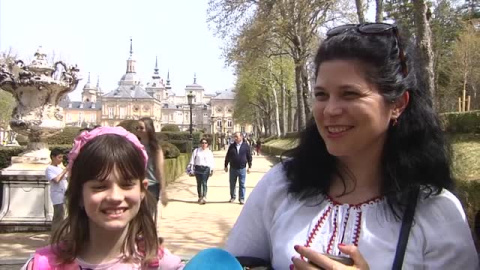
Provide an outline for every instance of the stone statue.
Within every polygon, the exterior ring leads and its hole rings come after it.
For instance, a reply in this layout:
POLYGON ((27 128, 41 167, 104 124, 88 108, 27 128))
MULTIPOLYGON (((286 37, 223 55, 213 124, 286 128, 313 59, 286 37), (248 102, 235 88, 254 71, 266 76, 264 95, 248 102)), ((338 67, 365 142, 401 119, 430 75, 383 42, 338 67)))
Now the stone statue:
POLYGON ((64 127, 62 108, 57 105, 62 97, 75 89, 79 81, 78 74, 79 69, 75 66, 68 66, 61 61, 57 62, 52 66, 48 64, 45 54, 40 47, 34 55, 34 59, 30 65, 25 65, 23 61, 19 60, 11 63, 5 63, 0 66, 0 88, 11 93, 17 101, 17 106, 14 108, 10 125, 13 131, 23 135, 28 136, 29 142, 26 152, 21 155, 25 158, 22 162, 49 162, 49 152, 47 146, 44 142, 44 139, 61 131, 64 127))

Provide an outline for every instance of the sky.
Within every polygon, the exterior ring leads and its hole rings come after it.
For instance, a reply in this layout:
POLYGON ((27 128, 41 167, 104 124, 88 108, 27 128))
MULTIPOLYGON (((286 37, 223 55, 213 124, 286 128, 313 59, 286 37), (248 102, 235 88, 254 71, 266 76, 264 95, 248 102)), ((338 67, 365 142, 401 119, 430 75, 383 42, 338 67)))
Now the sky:
POLYGON ((21 59, 31 61, 39 45, 46 53, 49 60, 54 54, 56 59, 71 64, 77 64, 83 79, 70 95, 71 100, 81 100, 81 90, 91 73, 91 83, 95 85, 99 75, 101 88, 105 93, 115 89, 119 80, 126 70, 126 61, 129 55, 131 37, 133 41, 133 54, 136 61, 136 70, 144 85, 151 79, 157 56, 160 75, 165 81, 169 70, 171 83, 174 91, 177 95, 183 95, 185 86, 193 83, 194 72, 197 77, 197 83, 203 86, 208 94, 233 88, 235 81, 232 69, 225 66, 222 56, 223 41, 213 36, 215 31, 208 29, 207 18, 208 0, 84 0, 80 1, 66 0, 0 0, 0 52, 11 50, 21 59))

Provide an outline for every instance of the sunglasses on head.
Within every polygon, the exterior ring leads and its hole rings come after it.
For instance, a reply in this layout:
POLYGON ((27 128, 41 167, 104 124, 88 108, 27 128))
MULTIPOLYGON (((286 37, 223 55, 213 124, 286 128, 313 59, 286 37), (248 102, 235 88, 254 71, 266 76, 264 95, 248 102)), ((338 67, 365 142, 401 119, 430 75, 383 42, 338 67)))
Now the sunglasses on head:
POLYGON ((207 144, 207 142, 203 141, 205 142, 201 142, 201 144, 207 144))
POLYGON ((365 35, 393 35, 396 40, 396 45, 399 51, 399 57, 403 76, 406 77, 408 73, 405 54, 401 46, 400 47, 399 32, 397 26, 392 24, 382 23, 365 23, 363 24, 349 24, 338 26, 327 31, 326 35, 327 39, 335 36, 340 35, 353 30, 365 35))

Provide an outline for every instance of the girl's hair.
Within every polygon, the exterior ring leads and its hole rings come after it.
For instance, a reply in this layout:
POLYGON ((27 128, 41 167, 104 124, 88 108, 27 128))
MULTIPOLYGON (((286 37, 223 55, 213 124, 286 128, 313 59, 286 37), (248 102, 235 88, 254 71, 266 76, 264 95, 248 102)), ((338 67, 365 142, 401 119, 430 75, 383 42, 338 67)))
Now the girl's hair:
POLYGON ((141 202, 139 211, 129 223, 126 237, 123 244, 122 253, 130 260, 139 260, 145 263, 156 257, 158 248, 156 226, 148 207, 153 199, 142 183, 145 178, 145 159, 140 149, 123 136, 115 134, 104 134, 93 138, 84 145, 72 165, 69 184, 65 195, 68 212, 68 216, 54 233, 51 239, 53 250, 59 259, 61 263, 70 263, 82 252, 89 238, 89 219, 83 206, 83 185, 87 182, 93 180, 104 181, 115 169, 121 177, 121 181, 131 182, 139 178, 140 189, 146 195, 141 202), (145 251, 141 255, 137 250, 136 245, 139 238, 144 238, 145 251))
POLYGON ((148 146, 150 149, 153 156, 148 158, 152 158, 153 162, 153 164, 157 164, 158 156, 158 152, 160 148, 158 139, 157 139, 153 120, 149 117, 145 117, 138 120, 144 123, 148 139, 148 146))
POLYGON ((208 142, 207 138, 203 137, 200 139, 200 143, 203 141, 207 142, 207 144, 209 144, 209 140, 208 142))
MULTIPOLYGON (((444 188, 453 188, 450 167, 450 150, 447 143, 438 118, 434 111, 430 93, 424 90, 420 74, 416 74, 410 59, 405 59, 410 71, 407 75, 402 73, 400 51, 400 39, 392 35, 367 35, 354 31, 350 31, 327 39, 320 45, 315 58, 316 77, 321 63, 334 60, 356 60, 361 62, 365 68, 366 80, 376 85, 386 102, 393 102, 408 90, 410 98, 408 105, 398 120, 398 124, 389 127, 381 161, 382 180, 381 193, 385 196, 390 207, 398 218, 396 209, 405 205, 407 196, 410 190, 420 188, 426 190, 428 195, 437 194, 444 188)), ((337 159, 328 152, 324 141, 320 135, 312 117, 308 122, 305 130, 301 132, 299 145, 283 154, 293 158, 282 160, 289 183, 289 193, 301 199, 314 198, 319 195, 326 195, 329 191, 334 175, 339 176, 345 184, 345 180, 341 176, 345 169, 338 166, 337 159)))
POLYGON ((160 148, 159 144, 158 143, 157 135, 155 133, 155 126, 153 123, 153 122, 152 118, 148 117, 144 117, 139 120, 145 124, 145 131, 147 132, 148 140, 148 145, 153 152, 157 153, 160 148))

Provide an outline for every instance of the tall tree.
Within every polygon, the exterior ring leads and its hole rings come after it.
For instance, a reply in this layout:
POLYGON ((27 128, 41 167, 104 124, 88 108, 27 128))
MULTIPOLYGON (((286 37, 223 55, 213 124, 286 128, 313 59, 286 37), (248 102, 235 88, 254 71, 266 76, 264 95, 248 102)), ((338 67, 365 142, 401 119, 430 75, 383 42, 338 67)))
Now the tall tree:
POLYGON ((375 0, 376 6, 375 18, 375 22, 379 23, 383 22, 383 17, 384 17, 383 13, 384 11, 383 4, 383 0, 375 0))
MULTIPOLYGON (((234 1, 222 0, 209 0, 209 22, 215 23, 217 27, 217 33, 224 36, 229 36, 255 21, 261 21, 265 28, 275 39, 277 44, 283 45, 274 47, 274 53, 286 53, 292 58, 295 65, 295 75, 296 105, 298 129, 304 129, 306 121, 306 117, 310 112, 308 105, 310 93, 309 85, 310 81, 307 66, 308 62, 312 55, 319 35, 319 27, 341 15, 337 10, 333 11, 335 6, 342 1, 326 0, 283 0, 279 1, 271 0, 258 1, 254 0, 238 0, 234 1)), ((259 43, 251 42, 258 45, 263 46, 259 43)))
POLYGON ((450 63, 450 70, 452 77, 450 88, 456 92, 452 99, 456 100, 461 96, 461 111, 465 111, 467 102, 467 96, 470 95, 476 101, 478 94, 478 89, 480 86, 480 33, 472 25, 467 23, 464 30, 460 35, 457 41, 453 47, 450 63))
POLYGON ((355 0, 355 2, 357 13, 358 21, 360 24, 365 22, 364 11, 365 13, 365 8, 364 1, 362 0, 355 0))
POLYGON ((430 26, 431 11, 427 5, 426 1, 420 0, 413 1, 414 5, 414 20, 415 24, 416 44, 419 47, 420 61, 419 65, 420 73, 418 73, 423 75, 426 82, 425 86, 432 96, 436 95, 435 94, 435 86, 434 63, 434 55, 432 47, 432 34, 430 26))
POLYGON ((457 95, 453 95, 453 91, 451 83, 452 75, 454 71, 450 70, 452 50, 457 40, 459 33, 463 30, 463 25, 461 21, 461 16, 454 5, 453 5, 451 0, 439 0, 434 3, 433 8, 433 14, 431 22, 431 26, 433 38, 432 46, 434 51, 435 89, 436 93, 435 96, 439 111, 442 112, 456 110, 457 100, 457 95))

